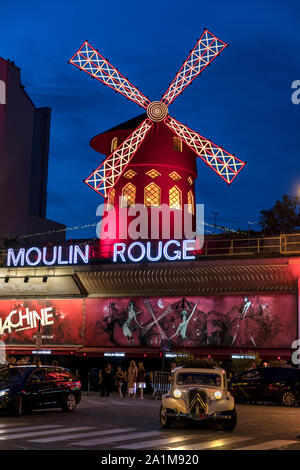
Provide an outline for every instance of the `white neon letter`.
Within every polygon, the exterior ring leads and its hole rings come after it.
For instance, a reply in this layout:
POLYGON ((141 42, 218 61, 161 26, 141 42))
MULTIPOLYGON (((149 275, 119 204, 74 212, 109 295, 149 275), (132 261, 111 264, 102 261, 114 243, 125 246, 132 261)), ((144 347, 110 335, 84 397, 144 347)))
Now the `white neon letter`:
POLYGON ((36 247, 31 247, 33 248, 28 249, 26 253, 25 259, 27 264, 30 266, 34 266, 38 265, 41 261, 42 257, 42 253, 40 249, 36 247), (34 251, 36 251, 37 255, 37 259, 35 261, 31 261, 30 258, 30 254, 34 251))
POLYGON ((140 261, 144 258, 146 251, 146 249, 144 245, 140 242, 135 242, 131 244, 128 249, 128 257, 131 261, 135 262, 139 262, 140 261), (139 246, 141 249, 141 254, 138 258, 134 258, 131 253, 132 249, 136 247, 134 246, 139 246))
POLYGON ((168 253, 168 249, 171 244, 175 244, 176 246, 180 247, 180 242, 176 240, 171 240, 167 242, 164 247, 163 252, 164 255, 167 260, 172 261, 179 259, 180 261, 181 257, 181 252, 178 250, 174 250, 174 256, 170 256, 168 253))
POLYGON ((74 250, 74 264, 77 264, 78 262, 78 254, 83 261, 86 265, 89 261, 89 245, 86 245, 85 248, 85 254, 83 254, 83 253, 78 245, 75 245, 74 250))
POLYGON ((14 251, 14 250, 10 248, 7 253, 7 266, 11 266, 11 261, 15 267, 16 266, 20 263, 21 266, 24 266, 25 256, 25 249, 23 248, 20 249, 16 257, 14 251))
POLYGON ((183 249, 182 258, 185 260, 194 260, 195 258, 195 256, 193 255, 187 255, 187 252, 195 250, 195 240, 183 240, 183 249), (192 244, 192 246, 188 246, 188 244, 192 244))
POLYGON ((123 243, 115 243, 113 247, 113 262, 116 262, 119 255, 123 262, 126 262, 124 255, 124 252, 126 248, 126 245, 123 243))

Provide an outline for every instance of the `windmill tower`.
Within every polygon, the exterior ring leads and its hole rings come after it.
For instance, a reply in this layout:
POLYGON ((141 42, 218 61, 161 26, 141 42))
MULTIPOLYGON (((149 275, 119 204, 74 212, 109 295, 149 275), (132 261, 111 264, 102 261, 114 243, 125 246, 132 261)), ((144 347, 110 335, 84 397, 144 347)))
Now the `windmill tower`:
MULTIPOLYGON (((169 115, 169 106, 177 97, 228 45, 205 29, 203 33, 160 101, 151 101, 133 85, 95 49, 86 40, 70 60, 72 64, 139 105, 146 110, 145 114, 92 138, 91 147, 107 156, 96 170, 84 182, 106 199, 110 207, 120 210, 119 201, 121 201, 121 208, 129 208, 137 203, 142 204, 147 208, 159 207, 163 204, 168 205, 171 211, 178 211, 183 214, 184 204, 193 218, 195 218, 195 197, 194 184, 197 174, 195 156, 199 157, 229 185, 241 170, 245 163, 223 149, 181 123, 169 115)), ((123 227, 121 235, 118 231, 111 238, 110 244, 122 239, 125 232, 123 227)), ((173 237, 174 225, 170 229, 170 237, 173 237)), ((129 224, 131 220, 128 218, 125 224, 129 224)), ((109 248, 107 254, 111 254, 109 248)))

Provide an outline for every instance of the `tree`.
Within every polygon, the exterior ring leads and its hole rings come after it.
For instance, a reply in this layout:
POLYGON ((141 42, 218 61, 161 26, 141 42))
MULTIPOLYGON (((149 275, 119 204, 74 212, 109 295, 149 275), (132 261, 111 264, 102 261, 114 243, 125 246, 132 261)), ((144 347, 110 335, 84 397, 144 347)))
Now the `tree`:
POLYGON ((282 201, 277 200, 274 206, 270 209, 266 210, 262 210, 260 213, 260 225, 265 233, 269 235, 273 235, 281 233, 291 233, 300 227, 300 221, 299 202, 297 198, 284 195, 283 194, 282 201))

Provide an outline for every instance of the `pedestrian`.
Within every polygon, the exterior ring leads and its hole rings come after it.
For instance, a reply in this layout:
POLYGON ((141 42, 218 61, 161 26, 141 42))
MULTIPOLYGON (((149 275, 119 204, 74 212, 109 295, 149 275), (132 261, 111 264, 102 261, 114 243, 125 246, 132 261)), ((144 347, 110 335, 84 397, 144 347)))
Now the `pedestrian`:
POLYGON ((133 398, 135 398, 136 392, 137 372, 137 369, 135 361, 132 360, 128 369, 127 376, 127 393, 129 398, 132 395, 133 398))
POLYGON ((112 389, 113 381, 113 372, 111 364, 110 363, 106 365, 106 367, 101 371, 100 372, 100 391, 101 397, 105 397, 104 396, 108 398, 112 389))
POLYGON ((137 376, 137 387, 139 391, 140 399, 143 399, 143 391, 146 387, 146 381, 145 383, 146 378, 146 374, 143 363, 141 362, 138 363, 137 376))
POLYGON ((123 398, 122 389, 123 384, 125 376, 124 372, 123 371, 121 366, 118 366, 116 371, 115 378, 118 391, 118 396, 119 394, 120 398, 123 398))

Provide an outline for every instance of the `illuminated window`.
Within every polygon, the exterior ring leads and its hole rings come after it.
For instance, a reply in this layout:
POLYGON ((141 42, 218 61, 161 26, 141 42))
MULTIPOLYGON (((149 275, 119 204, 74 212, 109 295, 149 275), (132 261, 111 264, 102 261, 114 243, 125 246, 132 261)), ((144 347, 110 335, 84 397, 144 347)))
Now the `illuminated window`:
POLYGON ((193 182, 192 178, 190 177, 187 178, 188 183, 192 186, 193 182))
POLYGON ((151 170, 147 172, 146 171, 146 175, 147 175, 153 179, 159 176, 161 176, 161 174, 159 172, 154 169, 151 170))
POLYGON ((194 196, 192 191, 190 190, 187 195, 188 205, 188 212, 193 215, 194 213, 194 196))
POLYGON ((135 204, 136 191, 136 187, 131 183, 128 183, 127 185, 123 187, 122 192, 122 200, 121 207, 126 207, 131 206, 135 204))
POLYGON ((112 139, 111 146, 111 152, 113 152, 117 149, 118 145, 118 139, 119 138, 115 137, 112 139))
POLYGON ((180 175, 175 171, 174 171, 170 173, 169 176, 169 177, 175 181, 177 181, 181 179, 180 175))
POLYGON ((151 183, 145 187, 144 194, 144 205, 147 207, 156 206, 154 207, 159 207, 160 205, 161 191, 159 187, 154 183, 153 182, 151 183))
POLYGON ((173 137, 173 149, 176 151, 182 152, 182 142, 180 138, 178 137, 173 137))
POLYGON ((108 198, 108 205, 114 206, 112 205, 114 205, 115 197, 115 189, 113 188, 110 192, 108 198))
POLYGON ((177 209, 181 210, 182 208, 182 194, 180 190, 177 186, 173 186, 169 191, 169 207, 172 209, 177 209))
POLYGON ((138 173, 133 170, 128 170, 124 175, 124 177, 128 179, 132 179, 135 175, 138 175, 136 174, 138 173))

